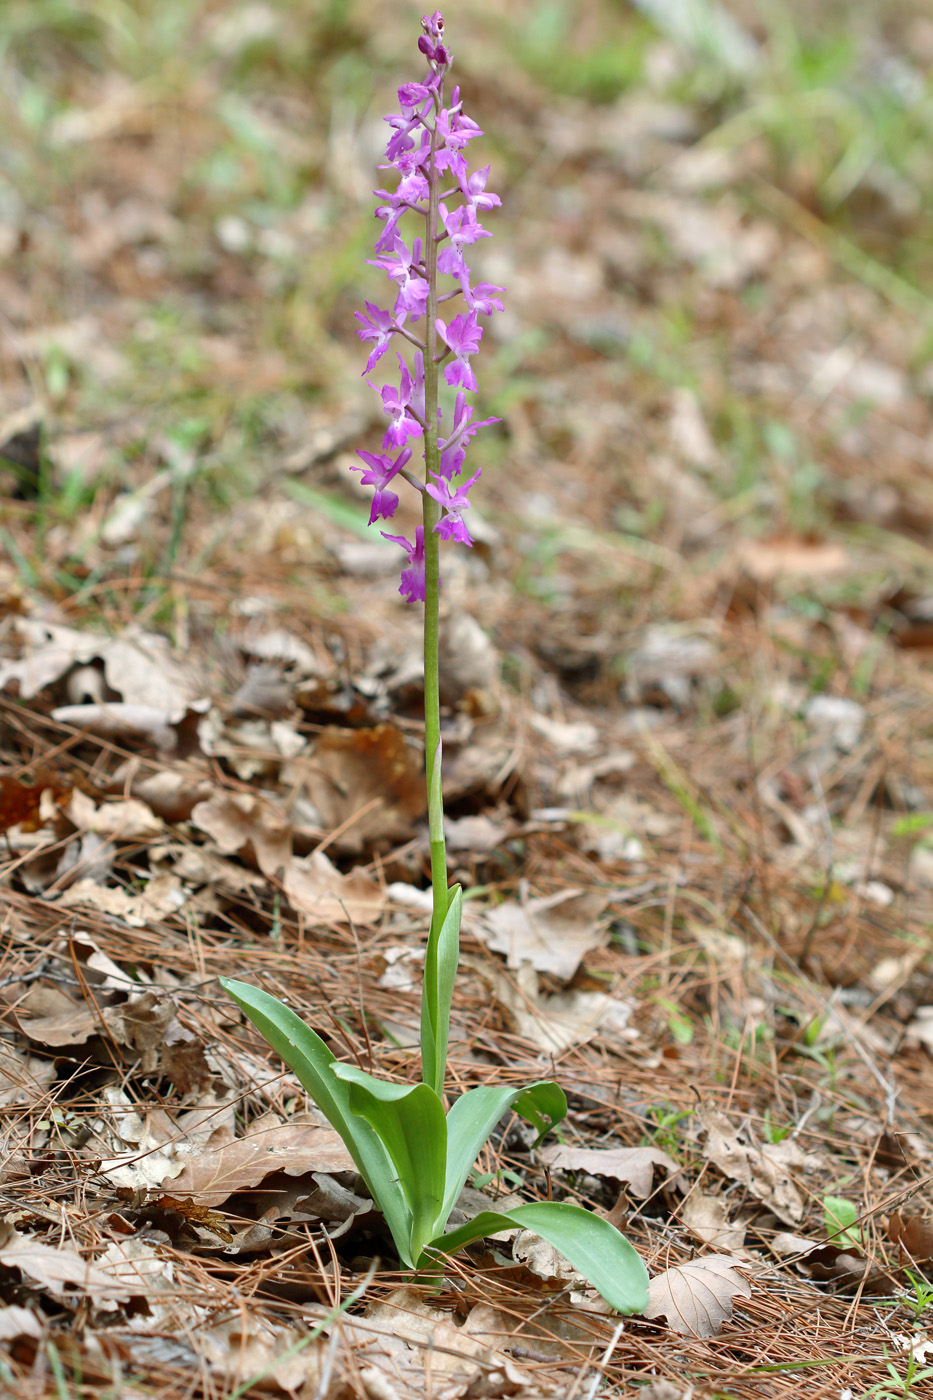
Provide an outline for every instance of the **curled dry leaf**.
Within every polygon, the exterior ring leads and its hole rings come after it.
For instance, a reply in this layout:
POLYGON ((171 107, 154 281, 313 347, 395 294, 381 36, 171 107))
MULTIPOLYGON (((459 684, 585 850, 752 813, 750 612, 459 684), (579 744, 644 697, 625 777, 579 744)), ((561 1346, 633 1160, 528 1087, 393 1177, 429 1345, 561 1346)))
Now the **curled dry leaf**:
POLYGON ((0 692, 12 681, 18 682, 20 699, 29 699, 60 679, 74 667, 97 661, 102 663, 110 696, 132 706, 152 707, 177 721, 197 695, 197 681, 188 667, 179 660, 164 637, 130 627, 117 637, 110 637, 33 619, 19 618, 14 626, 24 647, 21 660, 0 665, 0 692))
MULTIPOLYGON (((471 962, 478 975, 491 986, 495 998, 518 1034, 535 1045, 546 1055, 558 1054, 572 1045, 588 1043, 598 1035, 605 1039, 607 1031, 622 1039, 633 1039, 637 1034, 625 1025, 632 1010, 631 1003, 602 993, 579 990, 549 996, 539 993, 537 972, 527 962, 510 976, 497 967, 471 962)), ((468 960, 462 959, 460 965, 465 966, 468 960)))
POLYGON ((649 1302, 642 1315, 649 1319, 666 1317, 669 1328, 678 1334, 706 1338, 718 1335, 724 1321, 731 1319, 734 1297, 750 1297, 751 1287, 745 1278, 734 1271, 742 1265, 740 1261, 725 1255, 710 1255, 669 1269, 652 1279, 649 1285, 649 1302))
POLYGON ((730 1222, 726 1202, 720 1197, 700 1192, 694 1192, 685 1200, 681 1215, 684 1224, 706 1243, 722 1250, 739 1250, 745 1244, 746 1225, 741 1218, 730 1222))
POLYGON ((757 1199, 767 1206, 784 1222, 795 1225, 802 1221, 805 1211, 805 1198, 793 1176, 821 1167, 822 1161, 819 1155, 806 1153, 792 1140, 786 1139, 778 1143, 767 1143, 759 1147, 749 1141, 744 1129, 735 1127, 726 1116, 713 1110, 708 1110, 700 1114, 708 1135, 704 1154, 727 1178, 743 1183, 757 1199))
POLYGON ((643 1199, 650 1194, 655 1166, 674 1176, 678 1171, 677 1163, 660 1149, 649 1147, 604 1149, 577 1147, 561 1144, 555 1144, 538 1150, 538 1160, 556 1170, 579 1170, 627 1183, 633 1195, 643 1199))
POLYGON ((925 1264, 933 1260, 933 1222, 929 1218, 913 1215, 903 1215, 895 1211, 889 1219, 888 1234, 892 1242, 900 1247, 915 1262, 925 1264))

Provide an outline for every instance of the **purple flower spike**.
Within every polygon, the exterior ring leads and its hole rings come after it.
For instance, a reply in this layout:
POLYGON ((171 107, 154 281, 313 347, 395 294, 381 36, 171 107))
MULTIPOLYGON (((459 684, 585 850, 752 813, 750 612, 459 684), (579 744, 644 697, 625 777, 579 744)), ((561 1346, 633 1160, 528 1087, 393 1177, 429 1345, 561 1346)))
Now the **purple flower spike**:
POLYGON ((433 472, 430 474, 435 477, 436 485, 428 484, 425 489, 447 512, 434 527, 434 532, 444 539, 451 539, 472 547, 473 541, 462 519, 462 512, 469 507, 468 491, 482 473, 480 468, 469 480, 453 490, 447 480, 433 472))
POLYGON ((384 538, 399 545, 408 552, 408 567, 402 570, 399 593, 411 602, 425 601, 425 563, 424 526, 417 526, 415 533, 415 541, 413 545, 404 537, 398 537, 382 532, 384 538))
POLYGON ((372 488, 370 523, 392 520, 398 508, 401 481, 430 496, 429 516, 440 515, 425 539, 425 527, 416 529, 414 541, 383 533, 407 552, 399 591, 409 602, 425 600, 426 553, 433 572, 438 540, 474 544, 463 518, 479 471, 464 481, 464 467, 469 446, 479 429, 499 421, 493 417, 475 421, 466 397, 478 388, 470 358, 478 352, 483 334, 478 318, 503 310, 502 287, 474 279, 467 261, 472 248, 491 235, 481 220, 502 201, 488 189, 489 165, 470 172, 467 152, 482 130, 464 113, 459 87, 446 91, 453 56, 445 38, 443 15, 437 10, 424 16, 418 46, 427 70, 418 81, 404 81, 398 88, 399 111, 385 118, 390 130, 383 169, 395 172, 395 180, 375 191, 379 226, 372 265, 381 269, 394 285, 395 307, 385 311, 369 301, 357 316, 359 337, 370 346, 364 376, 379 395, 388 420, 380 451, 359 451, 362 484, 372 488), (368 376, 389 349, 395 335, 394 349, 407 340, 412 352, 399 356, 399 381, 379 387, 368 376), (443 369, 443 382, 457 390, 454 413, 445 415, 437 401, 437 373, 431 373, 429 395, 425 364, 443 369), (427 478, 423 486, 407 469, 415 441, 422 439, 427 478), (409 233, 408 218, 421 222, 409 233), (446 303, 456 298, 460 304, 447 311, 446 303))
POLYGON ((399 496, 387 489, 392 480, 398 474, 411 458, 411 449, 405 448, 394 461, 386 455, 378 455, 360 450, 356 452, 369 467, 352 466, 349 470, 362 472, 361 485, 375 487, 369 522, 370 526, 379 518, 390 520, 394 515, 399 503, 399 496))
POLYGON ((483 330, 478 326, 476 311, 465 315, 461 314, 454 318, 449 327, 439 318, 435 323, 438 334, 455 356, 453 362, 445 367, 444 375, 446 383, 452 387, 459 385, 472 392, 477 389, 476 379, 467 357, 477 352, 483 330))

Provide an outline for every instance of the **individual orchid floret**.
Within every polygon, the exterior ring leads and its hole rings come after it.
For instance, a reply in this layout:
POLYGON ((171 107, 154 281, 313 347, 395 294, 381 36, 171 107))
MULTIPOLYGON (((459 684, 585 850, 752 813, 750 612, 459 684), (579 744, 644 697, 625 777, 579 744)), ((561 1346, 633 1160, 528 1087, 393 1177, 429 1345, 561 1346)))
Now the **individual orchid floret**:
POLYGON ((494 294, 505 291, 505 288, 488 283, 480 283, 471 288, 468 275, 459 277, 463 297, 469 309, 478 313, 488 315, 496 311, 504 311, 503 302, 494 294))
POLYGON ((491 167, 488 165, 465 178, 461 177, 459 181, 460 189, 468 205, 472 208, 482 210, 490 209, 501 205, 501 200, 496 194, 484 191, 491 167))
POLYGON ((411 411, 411 399, 415 384, 404 358, 399 354, 400 372, 400 385, 398 389, 392 384, 384 385, 380 391, 384 409, 391 416, 391 423, 383 438, 383 447, 403 447, 408 439, 422 436, 423 428, 411 411))
POLYGON ((352 466, 349 470, 362 472, 361 485, 374 487, 374 492, 369 521, 370 526, 378 519, 390 520, 394 515, 399 503, 399 498, 397 494, 387 489, 396 475, 406 466, 412 455, 410 449, 406 448, 393 460, 386 454, 374 454, 358 449, 357 454, 368 465, 364 467, 352 466))
POLYGON ((396 232, 394 243, 394 252, 384 255, 377 259, 368 260, 372 265, 382 267, 399 288, 395 306, 396 318, 403 312, 409 313, 417 321, 425 312, 429 291, 429 283, 418 271, 421 258, 421 239, 415 239, 411 251, 396 232))
POLYGON ((462 518, 462 512, 471 505, 468 496, 469 490, 482 473, 480 468, 468 481, 453 489, 447 480, 435 473, 431 473, 437 484, 428 483, 425 489, 444 509, 446 513, 434 527, 434 532, 444 539, 450 539, 472 547, 473 541, 462 518))
POLYGON ((452 211, 448 211, 447 206, 442 202, 439 207, 439 215, 451 244, 440 252, 438 260, 438 271, 459 278, 466 272, 464 256, 464 249, 476 242, 478 238, 491 237, 491 234, 482 227, 477 220, 475 210, 467 206, 461 206, 452 211))
MULTIPOLYGON (((433 72, 422 82, 412 82, 401 85, 397 92, 399 102, 403 109, 407 108, 409 118, 415 108, 431 101, 440 81, 440 73, 433 72)), ((419 115, 419 120, 424 114, 423 110, 419 115)))
POLYGON ((465 178, 468 167, 463 151, 470 141, 483 133, 476 123, 459 112, 458 89, 454 89, 454 106, 441 111, 437 117, 436 130, 442 144, 435 154, 435 168, 439 172, 449 169, 458 180, 465 178))
POLYGON ((467 404, 465 393, 461 391, 457 396, 455 405, 453 430, 449 438, 439 440, 440 456, 440 475, 449 481, 460 472, 465 458, 466 446, 480 428, 499 422, 499 418, 493 417, 472 424, 473 406, 467 404))
POLYGON ((385 532, 381 532, 384 538, 401 546, 408 553, 408 567, 402 569, 399 593, 410 602, 425 601, 425 561, 424 526, 418 526, 415 531, 415 543, 411 543, 404 537, 391 536, 385 532))
POLYGON ((477 352, 483 331, 478 325, 476 312, 472 311, 465 315, 461 314, 455 317, 448 326, 439 317, 435 322, 437 333, 454 355, 453 361, 445 366, 444 375, 446 383, 452 387, 459 386, 471 391, 476 391, 478 385, 467 357, 477 352))
POLYGON ((376 342, 367 361, 363 374, 368 374, 385 353, 396 329, 403 324, 405 317, 404 311, 397 319, 390 313, 367 301, 365 305, 367 314, 356 311, 355 315, 360 324, 361 328, 357 333, 362 340, 376 342))

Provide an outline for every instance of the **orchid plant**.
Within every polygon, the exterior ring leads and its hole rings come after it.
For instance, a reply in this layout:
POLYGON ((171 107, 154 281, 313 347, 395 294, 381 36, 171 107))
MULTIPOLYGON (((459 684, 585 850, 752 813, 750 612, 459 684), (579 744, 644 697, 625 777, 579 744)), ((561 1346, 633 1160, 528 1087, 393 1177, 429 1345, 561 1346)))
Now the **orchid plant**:
POLYGON ((446 1227, 476 1158, 503 1115, 511 1109, 535 1127, 539 1139, 566 1116, 568 1102, 559 1084, 545 1080, 523 1088, 489 1084, 466 1091, 445 1111, 444 1097, 451 1003, 458 964, 462 895, 459 885, 448 889, 442 792, 438 654, 440 541, 473 545, 464 517, 479 470, 465 477, 466 448, 479 429, 499 420, 476 422, 466 396, 478 390, 471 362, 484 333, 479 319, 502 309, 501 287, 472 281, 466 250, 488 234, 479 220, 501 200, 486 188, 490 167, 470 173, 465 148, 482 132, 463 111, 458 87, 445 94, 452 60, 440 11, 424 17, 418 47, 428 64, 425 77, 398 89, 401 112, 390 116, 386 167, 400 176, 394 191, 379 190, 376 217, 382 224, 373 261, 396 287, 391 312, 367 301, 359 335, 372 346, 364 373, 368 375, 393 344, 411 347, 412 368, 399 351, 399 380, 376 390, 389 420, 380 453, 360 451, 362 482, 374 489, 369 523, 392 520, 400 501, 394 486, 402 480, 420 493, 423 519, 412 540, 382 532, 406 552, 399 591, 408 601, 424 603, 425 740, 433 910, 426 955, 421 1014, 422 1079, 418 1084, 394 1084, 337 1060, 324 1041, 284 1004, 262 990, 225 977, 223 986, 297 1077, 344 1141, 375 1204, 382 1212, 403 1266, 417 1270, 440 1267, 442 1257, 494 1232, 515 1227, 530 1229, 549 1241, 621 1313, 640 1312, 647 1303, 647 1272, 636 1250, 609 1221, 571 1203, 548 1201, 483 1212, 450 1231, 446 1227), (440 371, 456 398, 447 427, 438 402, 440 371), (415 442, 423 446, 424 478, 420 481, 408 468, 415 442), (414 216, 424 230, 407 244, 399 227, 414 216), (457 297, 465 308, 445 318, 438 312, 457 297))

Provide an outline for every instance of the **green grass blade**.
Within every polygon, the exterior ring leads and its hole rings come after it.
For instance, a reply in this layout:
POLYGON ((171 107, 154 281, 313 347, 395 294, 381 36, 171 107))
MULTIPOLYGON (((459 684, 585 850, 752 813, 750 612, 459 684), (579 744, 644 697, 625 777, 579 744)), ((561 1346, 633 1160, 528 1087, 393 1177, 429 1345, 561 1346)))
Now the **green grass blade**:
POLYGON ((520 1205, 508 1211, 483 1212, 470 1221, 431 1242, 428 1253, 453 1253, 474 1241, 501 1230, 515 1227, 534 1231, 554 1246, 598 1291, 613 1308, 626 1315, 640 1313, 648 1303, 648 1273, 638 1253, 626 1238, 603 1217, 566 1202, 544 1202, 520 1205))
POLYGON ((378 1208, 382 1211, 400 1253, 408 1251, 411 1231, 408 1207, 383 1143, 366 1120, 357 1116, 351 1108, 349 1085, 336 1073, 342 1067, 320 1037, 291 1009, 265 991, 233 979, 219 978, 221 984, 270 1045, 289 1066, 343 1140, 378 1208))
POLYGON ((410 1257, 403 1261, 414 1267, 427 1243, 444 1227, 440 1215, 443 1202, 447 1155, 447 1125, 442 1103, 429 1084, 399 1085, 380 1080, 353 1066, 340 1064, 334 1071, 348 1085, 351 1110, 365 1119, 379 1137, 394 1167, 399 1184, 407 1202, 411 1222, 409 1243, 410 1257))
POLYGON ((447 914, 439 930, 432 925, 427 949, 422 997, 421 1027, 422 1079, 440 1097, 444 1090, 449 1033, 450 1009, 459 958, 459 935, 462 912, 462 889, 456 885, 449 893, 447 914))
POLYGON ((563 1118, 567 1110, 566 1098, 562 1089, 556 1083, 543 1081, 522 1089, 506 1086, 481 1086, 464 1093, 452 1106, 447 1116, 447 1171, 442 1220, 445 1224, 462 1190, 470 1170, 493 1129, 507 1110, 512 1108, 537 1128, 542 1135, 563 1118))

